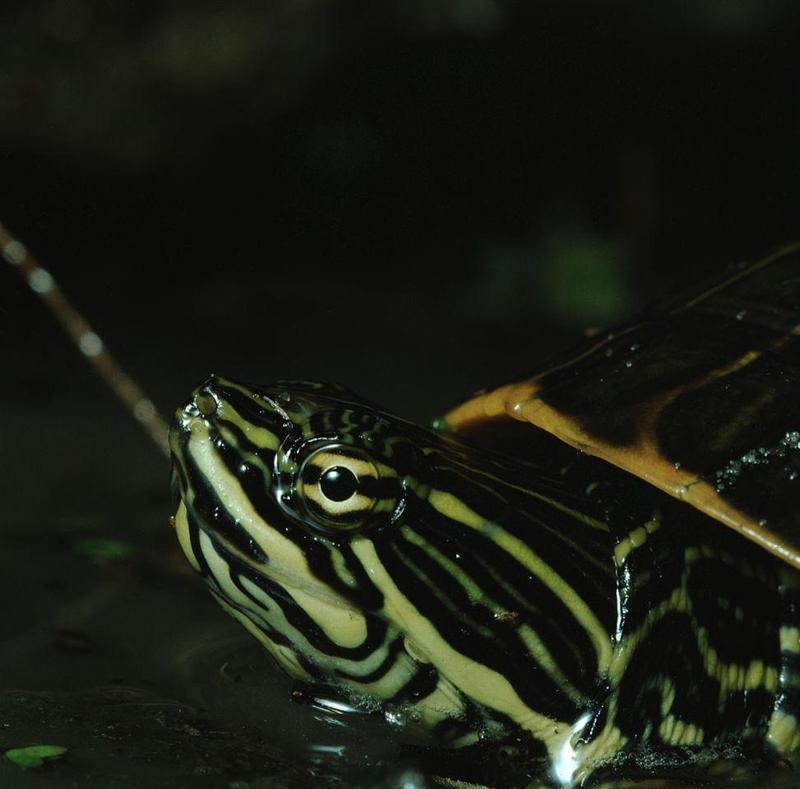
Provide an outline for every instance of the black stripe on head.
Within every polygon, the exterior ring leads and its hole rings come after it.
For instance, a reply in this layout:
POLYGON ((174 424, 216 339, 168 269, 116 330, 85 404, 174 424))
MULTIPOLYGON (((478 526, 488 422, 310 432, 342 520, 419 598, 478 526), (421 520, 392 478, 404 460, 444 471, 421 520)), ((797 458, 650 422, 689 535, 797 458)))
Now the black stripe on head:
MULTIPOLYGON (((546 607, 551 603, 550 595, 541 595, 541 584, 536 584, 527 571, 519 571, 513 558, 495 548, 486 548, 486 538, 470 529, 451 526, 443 520, 438 529, 435 522, 419 521, 414 530, 428 543, 457 564, 459 568, 484 594, 513 618, 509 624, 492 616, 491 626, 503 635, 520 624, 528 624, 536 631, 564 675, 582 694, 589 695, 596 680, 596 653, 581 627, 565 627, 565 620, 558 620, 558 611, 546 607)), ((515 642, 515 649, 526 649, 523 645, 515 642)))
MULTIPOLYGON (((330 541, 321 536, 310 533, 309 528, 291 516, 276 502, 271 484, 266 484, 259 468, 243 462, 236 448, 221 440, 214 442, 218 456, 230 473, 237 478, 248 500, 265 523, 296 544, 304 552, 311 573, 344 597, 363 608, 377 610, 382 606, 382 595, 347 546, 347 540, 330 541), (344 557, 347 569, 356 581, 355 588, 344 582, 336 572, 332 562, 331 549, 334 545, 344 557)), ((208 507, 223 506, 215 495, 215 502, 208 507)), ((238 529, 246 534, 244 527, 240 525, 238 529)))
POLYGON ((199 521, 191 511, 187 508, 187 520, 190 543, 193 555, 200 568, 199 573, 202 577, 207 579, 211 576, 211 572, 204 555, 200 543, 200 537, 201 529, 199 521))
POLYGON ((762 687, 721 693, 721 685, 718 679, 707 672, 705 661, 699 647, 696 627, 689 616, 680 612, 670 612, 657 622, 642 642, 636 645, 634 654, 621 681, 615 722, 625 736, 637 743, 649 722, 657 730, 665 715, 662 706, 665 694, 664 683, 669 683, 670 693, 674 693, 668 713, 677 719, 702 728, 706 743, 727 736, 740 737, 747 729, 764 733, 775 702, 775 696, 762 687))
MULTIPOLYGON (((275 644, 293 649, 293 644, 284 634, 262 621, 254 621, 249 610, 245 607, 229 598, 222 593, 216 584, 210 587, 210 591, 219 603, 229 606, 245 616, 266 636, 275 644)), ((231 572, 230 577, 232 582, 236 583, 235 574, 231 572)), ((246 590, 241 591, 246 594, 246 590)), ((238 588, 242 589, 237 583, 238 588)))
POLYGON ((414 703, 428 696, 436 690, 439 677, 439 673, 433 665, 417 663, 415 672, 412 676, 387 702, 392 703, 414 703))
MULTIPOLYGON (((505 531, 525 544, 572 586, 607 630, 613 632, 616 621, 615 578, 612 557, 613 547, 608 533, 588 526, 570 512, 555 506, 547 501, 518 490, 499 479, 485 479, 480 476, 469 476, 444 465, 434 469, 431 483, 436 489, 451 493, 486 521, 499 524, 505 531), (594 557, 607 557, 606 566, 598 565, 594 557)), ((535 488, 536 481, 527 480, 525 486, 535 488)))
POLYGON ((362 684, 372 684, 382 679, 391 669, 395 664, 397 660, 397 655, 404 651, 404 636, 400 635, 393 640, 389 646, 386 656, 379 666, 369 673, 363 674, 358 674, 339 669, 334 672, 336 676, 342 679, 355 681, 362 684))
POLYGON ((546 642, 547 647, 558 660, 559 666, 578 688, 585 687, 594 680, 597 661, 596 651, 586 631, 563 600, 538 578, 513 555, 500 547, 489 537, 442 515, 427 505, 418 530, 434 544, 440 546, 443 553, 452 558, 456 552, 484 568, 484 572, 476 576, 476 582, 485 583, 487 574, 503 580, 506 588, 516 591, 510 611, 519 611, 523 622, 527 620, 546 642))
MULTIPOLYGON (((279 605, 287 622, 305 637, 314 649, 325 654, 354 661, 361 661, 366 659, 385 642, 388 629, 387 623, 373 615, 365 614, 366 634, 364 641, 353 647, 344 647, 331 640, 320 627, 293 598, 290 590, 262 575, 247 565, 239 562, 236 569, 240 576, 245 577, 264 592, 279 605)), ((236 558, 220 546, 220 554, 228 564, 235 562, 236 558)), ((258 605, 262 604, 239 583, 235 581, 238 588, 258 605)))
POLYGON ((266 563, 268 558, 256 541, 250 536, 241 524, 236 522, 228 513, 225 503, 220 499, 214 486, 188 457, 186 467, 187 479, 193 495, 185 497, 184 501, 187 511, 191 515, 198 527, 213 537, 217 533, 243 553, 257 563, 266 563))
POLYGON ((692 612, 697 624, 707 632, 710 644, 722 662, 746 665, 757 658, 769 666, 776 663, 777 640, 775 636, 780 627, 782 618, 779 597, 775 587, 755 578, 744 575, 739 569, 717 559, 704 557, 690 563, 687 586, 692 605, 692 612), (742 612, 741 619, 734 613, 738 610, 742 612))
POLYGON ((488 636, 474 630, 465 619, 454 615, 453 610, 460 600, 445 597, 444 589, 432 589, 431 584, 420 578, 421 569, 414 561, 419 558, 406 543, 401 547, 395 544, 390 546, 376 546, 380 560, 401 592, 421 614, 429 620, 440 634, 454 649, 475 662, 489 667, 506 677, 522 700, 532 708, 556 719, 567 720, 577 712, 573 703, 529 657, 526 651, 508 643, 507 637, 502 640, 493 634, 488 636))
MULTIPOLYGON (((275 456, 275 451, 257 445, 250 440, 245 433, 237 424, 230 420, 221 418, 214 421, 216 426, 215 431, 216 441, 220 444, 223 440, 221 434, 223 429, 231 435, 243 461, 245 460, 248 455, 257 457, 263 463, 265 467, 271 470, 274 464, 275 456)), ((225 440, 226 445, 231 442, 225 440)))
POLYGON ((170 474, 170 491, 173 510, 177 511, 180 503, 186 495, 187 487, 187 482, 186 475, 182 466, 178 459, 173 457, 170 474))
POLYGON ((383 594, 374 583, 361 563, 351 550, 349 543, 337 547, 343 559, 345 567, 355 581, 354 588, 340 578, 333 565, 330 549, 323 547, 327 544, 320 539, 315 542, 318 549, 308 553, 306 557, 310 570, 314 575, 360 608, 369 611, 378 612, 383 606, 383 594))
POLYGON ((216 382, 214 386, 214 392, 219 399, 229 403, 241 417, 256 427, 264 427, 274 433, 279 440, 291 429, 291 425, 287 424, 286 419, 265 401, 260 404, 258 394, 255 390, 250 397, 240 390, 224 384, 216 382))
POLYGON ((329 639, 319 626, 294 599, 288 589, 266 578, 212 537, 211 547, 225 565, 227 580, 245 597, 251 601, 256 611, 263 611, 257 622, 254 618, 257 614, 233 600, 224 593, 222 586, 210 570, 198 542, 197 551, 204 567, 213 593, 227 604, 241 612, 274 642, 291 647, 303 666, 314 676, 319 678, 323 676, 311 657, 307 656, 302 660, 303 654, 287 635, 268 625, 262 618, 268 614, 269 608, 243 584, 244 577, 262 591, 281 611, 288 624, 303 635, 313 649, 322 654, 356 662, 366 660, 385 643, 389 625, 373 615, 365 617, 366 635, 362 643, 354 647, 344 647, 329 639))

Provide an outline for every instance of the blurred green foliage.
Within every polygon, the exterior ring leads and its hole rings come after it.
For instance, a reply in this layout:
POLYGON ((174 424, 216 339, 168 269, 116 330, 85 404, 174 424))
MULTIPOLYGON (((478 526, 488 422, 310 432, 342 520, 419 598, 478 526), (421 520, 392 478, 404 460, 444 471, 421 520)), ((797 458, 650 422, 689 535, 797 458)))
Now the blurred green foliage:
POLYGON ((58 758, 67 752, 67 748, 62 746, 52 745, 35 745, 19 748, 11 749, 6 751, 5 755, 8 760, 20 767, 25 769, 36 768, 42 766, 45 760, 58 758))
POLYGON ((597 236, 588 229, 574 226, 553 229, 538 242, 522 244, 493 244, 486 250, 478 280, 479 296, 486 314, 502 310, 516 322, 534 319, 551 321, 579 331, 594 327, 603 327, 622 319, 631 313, 634 301, 628 256, 623 245, 615 240, 597 236), (507 314, 510 306, 513 316, 507 314))
POLYGON ((129 559, 133 552, 133 547, 127 542, 122 540, 110 538, 90 538, 77 541, 74 545, 74 549, 79 553, 96 560, 109 561, 129 559))
POLYGON ((612 239, 599 237, 586 230, 573 228, 545 238, 535 253, 537 277, 541 290, 539 301, 551 317, 579 328, 602 327, 625 318, 634 309, 628 259, 623 245, 612 239))

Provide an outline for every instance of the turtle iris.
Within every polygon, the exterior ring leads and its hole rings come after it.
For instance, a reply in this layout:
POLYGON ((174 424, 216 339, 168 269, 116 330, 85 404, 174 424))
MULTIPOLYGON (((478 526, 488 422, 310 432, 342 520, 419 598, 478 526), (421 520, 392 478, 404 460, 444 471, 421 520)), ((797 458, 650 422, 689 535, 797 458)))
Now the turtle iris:
POLYGON ((366 454, 337 445, 319 449, 311 454, 302 465, 296 485, 296 489, 303 507, 310 518, 322 527, 333 527, 338 530, 356 528, 362 525, 364 521, 373 511, 380 496, 378 485, 381 476, 375 464, 366 454))

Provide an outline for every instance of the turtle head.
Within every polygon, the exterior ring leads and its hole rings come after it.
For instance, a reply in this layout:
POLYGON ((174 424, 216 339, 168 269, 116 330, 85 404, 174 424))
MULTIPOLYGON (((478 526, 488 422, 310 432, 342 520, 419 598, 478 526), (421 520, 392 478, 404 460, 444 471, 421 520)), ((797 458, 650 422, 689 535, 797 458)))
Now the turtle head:
POLYGON ((393 720, 414 722, 454 745, 503 735, 511 721, 529 731, 543 751, 558 752, 580 712, 582 694, 596 676, 594 665, 609 650, 604 630, 578 594, 542 557, 556 563, 571 550, 582 585, 596 571, 589 548, 584 563, 571 546, 594 539, 584 517, 555 498, 541 479, 541 491, 527 492, 531 469, 510 458, 477 449, 388 414, 341 387, 292 382, 256 387, 216 377, 208 379, 176 414, 171 433, 177 533, 185 554, 222 606, 260 640, 284 670, 303 681, 333 685, 370 709, 381 708, 393 720), (563 670, 552 656, 562 656, 563 670))
POLYGON ((410 431, 429 432, 386 414, 342 387, 308 382, 287 382, 256 387, 213 376, 196 389, 188 403, 176 411, 170 434, 173 468, 172 483, 176 501, 175 525, 181 545, 192 566, 204 576, 218 602, 264 644, 284 670, 303 680, 332 682, 370 698, 393 698, 420 673, 420 664, 407 656, 402 629, 385 611, 384 593, 371 575, 370 556, 381 536, 398 529, 419 486, 421 455, 410 431))

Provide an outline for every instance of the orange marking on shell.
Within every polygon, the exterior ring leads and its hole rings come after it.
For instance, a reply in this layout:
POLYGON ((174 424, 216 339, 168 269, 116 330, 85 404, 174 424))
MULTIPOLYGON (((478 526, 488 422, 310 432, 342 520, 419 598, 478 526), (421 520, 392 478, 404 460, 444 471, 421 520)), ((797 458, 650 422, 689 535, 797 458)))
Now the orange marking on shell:
POLYGON ((708 482, 686 470, 676 467, 659 452, 656 440, 655 424, 658 415, 669 402, 684 392, 751 362, 756 357, 749 355, 721 368, 714 370, 691 384, 671 390, 642 405, 639 442, 626 446, 615 446, 599 440, 581 428, 577 420, 554 409, 541 399, 541 389, 534 380, 506 385, 461 404, 445 416, 445 423, 456 432, 476 423, 505 416, 534 425, 586 454, 597 457, 644 480, 674 497, 686 502, 749 539, 800 570, 800 555, 770 530, 758 524, 753 518, 725 501, 708 482))

